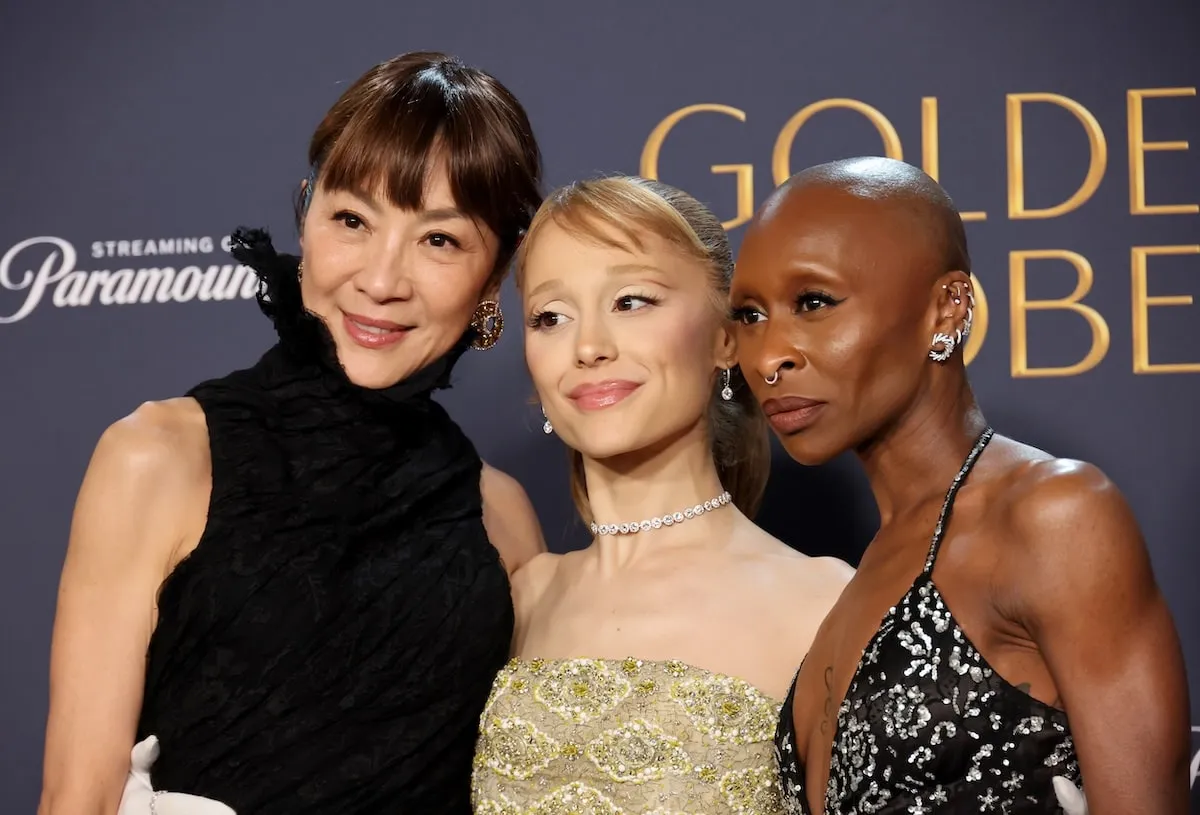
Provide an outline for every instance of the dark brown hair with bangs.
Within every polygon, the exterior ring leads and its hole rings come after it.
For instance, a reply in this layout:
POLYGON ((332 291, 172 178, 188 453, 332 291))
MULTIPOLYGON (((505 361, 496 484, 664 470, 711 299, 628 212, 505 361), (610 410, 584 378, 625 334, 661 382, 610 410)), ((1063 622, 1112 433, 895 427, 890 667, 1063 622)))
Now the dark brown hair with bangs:
MULTIPOLYGON (((316 129, 309 146, 310 182, 326 190, 379 192, 397 207, 413 210, 421 208, 426 176, 438 162, 444 162, 455 203, 464 213, 488 225, 500 240, 495 274, 504 274, 541 201, 542 157, 526 113, 514 95, 491 75, 439 52, 415 52, 395 57, 372 68, 345 91, 316 129)), ((298 226, 302 220, 307 199, 303 194, 296 209, 298 226)))

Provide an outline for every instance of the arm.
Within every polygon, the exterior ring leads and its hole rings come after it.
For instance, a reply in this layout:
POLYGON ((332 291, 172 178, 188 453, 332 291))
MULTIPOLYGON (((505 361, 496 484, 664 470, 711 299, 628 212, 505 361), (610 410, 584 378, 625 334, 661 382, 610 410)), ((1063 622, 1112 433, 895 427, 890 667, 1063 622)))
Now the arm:
MULTIPOLYGON (((181 465, 194 445, 181 437, 171 406, 150 404, 109 428, 98 443, 79 492, 60 583, 51 652, 49 706, 40 815, 111 815, 117 812, 128 769, 142 697, 146 649, 154 623, 155 594, 181 537, 182 522, 196 493, 189 468, 181 465)), ((206 436, 203 455, 207 466, 206 436)))
POLYGON ((1148 555, 1133 514, 1113 484, 1091 465, 1058 461, 1036 465, 1031 484, 1017 505, 1012 524, 1013 543, 1022 554, 1019 580, 1021 619, 1038 646, 1054 680, 1070 722, 1091 815, 1188 815, 1189 708, 1181 647, 1171 615, 1155 581, 1148 555))
POLYGON ((481 477, 481 490, 483 502, 483 521, 490 540, 499 552, 503 563, 511 578, 520 568, 537 555, 547 551, 541 527, 533 507, 523 488, 516 479, 484 463, 481 477))

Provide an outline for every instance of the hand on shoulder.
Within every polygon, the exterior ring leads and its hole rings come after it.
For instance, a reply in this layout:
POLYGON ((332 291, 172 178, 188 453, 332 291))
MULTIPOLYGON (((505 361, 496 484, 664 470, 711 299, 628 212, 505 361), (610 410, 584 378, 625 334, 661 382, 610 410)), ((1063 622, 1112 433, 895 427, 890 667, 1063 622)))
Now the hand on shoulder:
POLYGON ((483 506, 483 521, 490 540, 500 554, 503 563, 511 578, 526 564, 538 555, 547 551, 542 531, 535 511, 524 489, 517 480, 484 462, 481 474, 481 491, 483 506))

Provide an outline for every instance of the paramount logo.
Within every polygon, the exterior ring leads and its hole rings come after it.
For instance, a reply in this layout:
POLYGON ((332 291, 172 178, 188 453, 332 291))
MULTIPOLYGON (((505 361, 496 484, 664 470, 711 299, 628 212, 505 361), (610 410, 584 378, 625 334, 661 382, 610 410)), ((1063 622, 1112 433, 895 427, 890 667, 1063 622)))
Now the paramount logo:
MULTIPOLYGON (((111 268, 91 270, 76 269, 78 255, 72 243, 59 237, 44 236, 26 239, 12 246, 0 259, 0 324, 16 323, 26 318, 48 299, 56 307, 110 306, 193 301, 222 301, 253 298, 258 287, 258 279, 249 267, 232 262, 201 264, 164 263, 166 257, 212 254, 218 244, 211 238, 176 238, 130 241, 97 241, 92 244, 93 259, 106 259, 111 268), (19 299, 14 309, 7 291, 17 293, 19 299)), ((218 242, 223 250, 228 250, 228 237, 218 242)))

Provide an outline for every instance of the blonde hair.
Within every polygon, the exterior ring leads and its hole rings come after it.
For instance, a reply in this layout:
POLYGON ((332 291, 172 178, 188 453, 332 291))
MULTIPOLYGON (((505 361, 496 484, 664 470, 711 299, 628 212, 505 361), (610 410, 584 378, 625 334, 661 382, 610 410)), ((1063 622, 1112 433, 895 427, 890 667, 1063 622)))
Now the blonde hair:
MULTIPOLYGON (((654 234, 708 269, 714 305, 723 316, 728 312, 727 300, 734 266, 732 251, 724 228, 712 212, 689 194, 664 183, 633 176, 618 176, 574 182, 551 193, 536 213, 516 256, 516 283, 522 287, 524 263, 542 228, 550 222, 572 235, 626 250, 645 251, 645 235, 654 234)), ((759 510, 769 474, 770 450, 766 420, 738 368, 730 369, 730 383, 734 396, 729 402, 719 398, 719 387, 714 387, 708 413, 713 458, 722 484, 731 494, 735 505, 750 518, 759 510)), ((581 452, 569 450, 572 499, 586 524, 592 521, 581 452)))

